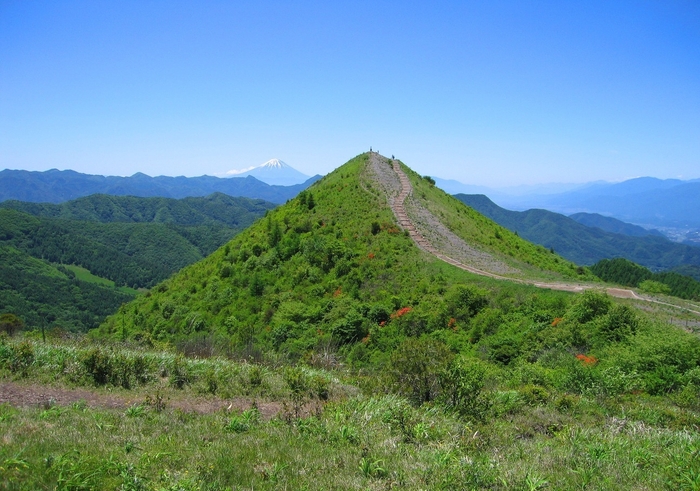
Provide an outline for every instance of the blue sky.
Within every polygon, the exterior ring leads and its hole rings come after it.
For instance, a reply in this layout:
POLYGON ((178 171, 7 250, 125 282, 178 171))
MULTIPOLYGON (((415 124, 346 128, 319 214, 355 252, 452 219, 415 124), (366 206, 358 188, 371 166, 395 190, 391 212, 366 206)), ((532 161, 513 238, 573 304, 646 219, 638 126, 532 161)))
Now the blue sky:
POLYGON ((215 175, 279 158, 306 174, 326 173, 371 146, 386 155, 395 155, 420 173, 495 187, 540 183, 620 180, 640 176, 700 178, 700 3, 696 1, 602 1, 312 2, 44 1, 0 1, 0 168, 39 170, 54 168, 109 175, 215 175))

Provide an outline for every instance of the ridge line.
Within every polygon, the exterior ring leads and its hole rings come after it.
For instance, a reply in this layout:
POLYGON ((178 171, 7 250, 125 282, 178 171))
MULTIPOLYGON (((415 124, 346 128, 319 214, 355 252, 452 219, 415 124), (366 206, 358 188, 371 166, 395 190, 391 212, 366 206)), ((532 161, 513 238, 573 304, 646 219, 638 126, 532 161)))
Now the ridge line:
MULTIPOLYGON (((407 197, 412 194, 413 189, 408 177, 403 171, 396 159, 392 159, 392 168, 397 175, 401 185, 401 190, 399 194, 390 206, 395 215, 400 226, 406 230, 411 238, 418 247, 444 262, 474 274, 500 280, 505 280, 544 289, 548 289, 578 293, 597 288, 592 285, 577 285, 555 282, 550 283, 511 278, 495 274, 466 265, 440 252, 424 237, 418 231, 405 210, 404 203, 407 197)), ((634 290, 609 287, 603 287, 604 291, 611 296, 619 298, 625 298, 670 306, 700 315, 700 312, 639 295, 634 290)))

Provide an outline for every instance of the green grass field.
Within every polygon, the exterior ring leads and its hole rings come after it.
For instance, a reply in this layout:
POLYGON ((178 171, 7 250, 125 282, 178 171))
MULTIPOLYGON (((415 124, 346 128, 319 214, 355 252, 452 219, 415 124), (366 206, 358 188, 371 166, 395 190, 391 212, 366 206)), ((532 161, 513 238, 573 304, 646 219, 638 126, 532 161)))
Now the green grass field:
POLYGON ((488 369, 480 394, 487 403, 476 413, 461 416, 438 401, 418 407, 400 395, 382 393, 387 387, 372 386, 361 374, 316 369, 263 366, 220 359, 187 359, 169 352, 137 351, 116 345, 101 347, 55 341, 47 344, 17 339, 0 343, 0 383, 40 394, 47 383, 55 392, 83 389, 84 398, 65 404, 47 397, 22 407, 0 404, 0 488, 11 490, 55 489, 60 490, 118 489, 123 490, 325 489, 557 490, 584 489, 697 490, 700 483, 700 407, 667 395, 624 394, 606 395, 604 391, 566 392, 533 368, 488 369), (196 410, 196 401, 222 406, 215 410, 196 410), (120 407, 106 407, 101 398, 120 401, 120 407))
MULTIPOLYGON (((85 282, 98 284, 112 288, 116 287, 114 281, 94 275, 87 269, 77 265, 60 265, 64 268, 74 273, 77 279, 85 282)), ((128 287, 123 286, 116 288, 118 290, 128 294, 135 295, 139 293, 138 290, 128 287)))

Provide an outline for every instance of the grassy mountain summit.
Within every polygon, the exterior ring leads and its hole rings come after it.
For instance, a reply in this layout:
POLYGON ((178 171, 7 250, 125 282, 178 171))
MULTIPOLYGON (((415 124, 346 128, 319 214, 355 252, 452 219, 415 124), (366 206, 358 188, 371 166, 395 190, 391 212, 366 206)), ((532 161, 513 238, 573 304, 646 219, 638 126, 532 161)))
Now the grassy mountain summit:
MULTIPOLYGON (((467 283, 494 283, 450 266, 417 247, 408 234, 400 228, 390 206, 398 195, 398 179, 389 159, 366 152, 336 169, 294 199, 272 211, 206 259, 188 267, 153 289, 150 294, 134 301, 104 323, 99 333, 120 337, 147 337, 156 340, 180 341, 209 335, 230 340, 237 346, 254 345, 264 349, 277 348, 297 357, 311 352, 324 343, 347 345, 381 336, 379 326, 390 322, 392 314, 404 308, 410 313, 402 322, 404 335, 418 335, 446 328, 453 313, 448 300, 467 283)), ((467 207, 401 164, 414 189, 405 206, 420 232, 447 255, 479 269, 517 279, 528 278, 590 279, 589 274, 540 246, 534 246, 467 207)))

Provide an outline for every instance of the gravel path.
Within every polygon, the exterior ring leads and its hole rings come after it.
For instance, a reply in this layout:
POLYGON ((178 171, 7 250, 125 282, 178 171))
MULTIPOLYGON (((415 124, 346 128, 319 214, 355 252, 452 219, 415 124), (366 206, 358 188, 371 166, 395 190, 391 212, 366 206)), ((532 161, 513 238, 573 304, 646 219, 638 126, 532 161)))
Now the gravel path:
POLYGON ((407 231, 418 247, 446 262, 460 268, 477 274, 504 279, 510 279, 499 275, 519 272, 489 254, 472 247, 450 230, 429 211, 413 198, 412 187, 408 178, 396 161, 391 161, 376 153, 371 153, 368 170, 372 177, 384 191, 388 202, 400 226, 407 231))

